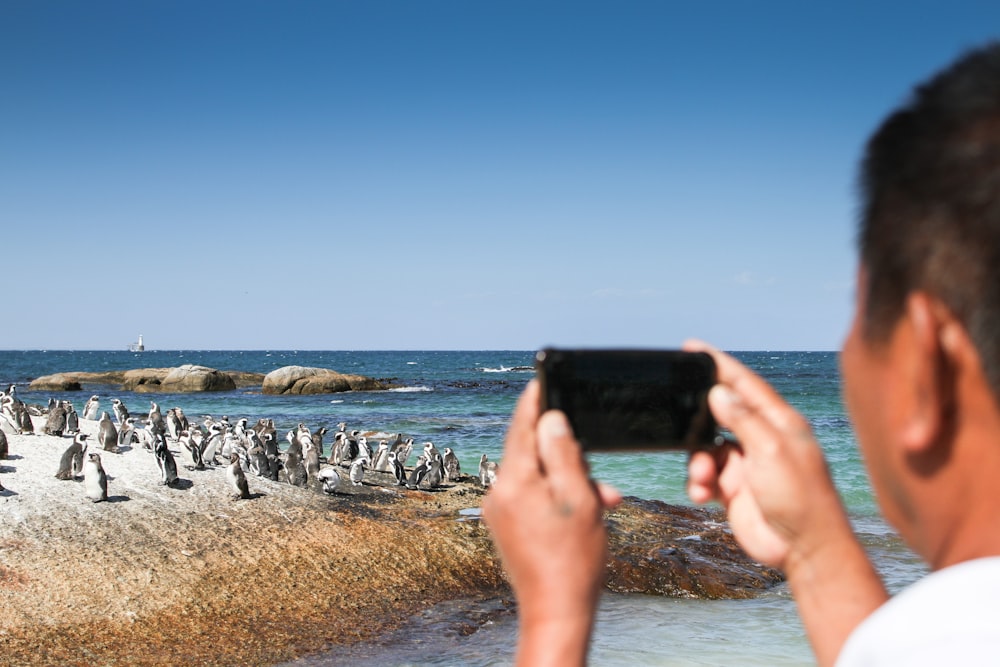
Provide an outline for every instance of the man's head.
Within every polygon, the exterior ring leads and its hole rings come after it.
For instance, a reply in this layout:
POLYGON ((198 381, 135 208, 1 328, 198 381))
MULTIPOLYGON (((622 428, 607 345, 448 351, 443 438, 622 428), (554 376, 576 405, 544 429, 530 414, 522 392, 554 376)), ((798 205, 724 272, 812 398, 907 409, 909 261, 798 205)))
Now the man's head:
POLYGON ((919 88, 910 102, 888 118, 869 142, 861 173, 860 266, 855 320, 841 353, 845 398, 883 514, 935 568, 984 551, 969 537, 983 534, 974 529, 959 538, 957 525, 970 516, 968 495, 995 490, 994 476, 978 473, 1000 467, 1000 454, 993 445, 1000 430, 1000 159, 1000 45, 993 45, 969 54, 919 88))
POLYGON ((978 350, 994 396, 1000 397, 1000 44, 992 44, 967 55, 916 90, 912 100, 886 120, 868 144, 861 175, 862 215, 860 230, 860 259, 868 277, 860 295, 865 305, 862 332, 870 343, 884 342, 903 310, 908 293, 922 289, 944 303, 965 327, 978 350))

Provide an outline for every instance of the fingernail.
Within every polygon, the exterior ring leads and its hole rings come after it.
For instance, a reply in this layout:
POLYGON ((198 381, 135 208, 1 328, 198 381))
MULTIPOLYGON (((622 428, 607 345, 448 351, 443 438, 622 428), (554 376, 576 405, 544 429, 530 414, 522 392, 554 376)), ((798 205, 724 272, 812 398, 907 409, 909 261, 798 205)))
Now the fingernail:
POLYGON ((717 385, 711 389, 711 392, 717 395, 717 400, 720 400, 731 406, 737 406, 742 404, 742 399, 740 395, 728 387, 723 385, 717 385))
POLYGON ((571 432, 569 424, 565 416, 561 411, 555 410, 550 410, 543 414, 539 421, 539 429, 540 435, 550 438, 561 438, 568 437, 571 432))

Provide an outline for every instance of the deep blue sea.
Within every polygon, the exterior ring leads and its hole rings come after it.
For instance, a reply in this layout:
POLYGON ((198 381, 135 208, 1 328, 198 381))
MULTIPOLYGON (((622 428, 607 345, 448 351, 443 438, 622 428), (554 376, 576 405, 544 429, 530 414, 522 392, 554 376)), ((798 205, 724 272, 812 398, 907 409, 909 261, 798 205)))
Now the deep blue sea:
MULTIPOLYGON (((0 384, 16 383, 24 401, 45 403, 50 396, 73 401, 79 412, 92 392, 109 405, 112 398, 121 398, 132 412, 143 412, 153 399, 164 408, 180 406, 189 417, 204 415, 274 419, 280 433, 303 421, 313 429, 346 421, 349 429, 401 432, 421 441, 432 440, 438 448, 453 447, 465 470, 476 471, 480 454, 499 460, 505 431, 517 396, 532 376, 533 351, 147 351, 140 353, 120 351, 0 351, 0 384), (256 388, 209 394, 132 394, 103 387, 85 387, 81 393, 28 392, 27 385, 34 377, 64 371, 98 371, 153 367, 174 367, 184 364, 263 373, 288 365, 317 367, 393 380, 399 390, 314 396, 265 396, 256 388)), ((677 600, 646 596, 605 595, 601 607, 591 655, 593 665, 806 665, 814 663, 790 596, 782 586, 754 600, 710 601, 677 600)), ((807 416, 826 452, 834 477, 858 532, 893 592, 916 579, 925 571, 878 514, 841 399, 837 355, 831 352, 742 352, 735 355, 769 380, 790 403, 807 416)), ((379 665, 510 665, 517 627, 509 616, 488 624, 469 637, 441 633, 439 621, 455 610, 444 607, 438 615, 423 616, 384 643, 340 649, 301 663, 311 665, 355 664, 360 659, 379 665)), ((682 453, 592 454, 592 474, 629 494, 679 504, 689 503, 684 492, 686 460, 682 453)))

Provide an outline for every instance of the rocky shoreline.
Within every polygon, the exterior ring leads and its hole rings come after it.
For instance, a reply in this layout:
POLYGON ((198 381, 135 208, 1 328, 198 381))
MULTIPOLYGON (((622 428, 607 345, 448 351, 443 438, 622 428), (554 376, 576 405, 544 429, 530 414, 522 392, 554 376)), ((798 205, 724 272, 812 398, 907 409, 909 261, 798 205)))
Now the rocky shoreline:
POLYGON ((120 390, 139 393, 181 393, 229 391, 239 388, 259 387, 264 394, 313 394, 361 391, 386 390, 395 386, 389 381, 358 375, 340 373, 331 369, 294 366, 283 367, 266 374, 231 370, 220 370, 196 365, 187 364, 174 368, 145 368, 128 370, 93 372, 63 372, 35 378, 27 388, 31 391, 81 391, 87 386, 113 386, 120 390))
MULTIPOLYGON (((484 492, 476 479, 453 482, 435 490, 401 490, 387 473, 369 472, 362 487, 348 484, 332 495, 251 476, 251 500, 232 501, 222 467, 181 471, 177 488, 161 486, 154 456, 140 447, 101 455, 109 477, 109 501, 94 504, 85 499, 81 482, 56 480, 54 474, 69 437, 8 434, 9 456, 0 466, 0 661, 12 664, 276 664, 341 645, 372 639, 434 603, 461 598, 489 598, 510 595, 488 532, 475 515, 484 492)), ((613 543, 608 585, 612 590, 689 597, 749 597, 781 580, 779 573, 749 561, 735 545, 718 510, 673 507, 630 498, 608 518, 613 543)), ((96 422, 82 421, 83 432, 96 431, 96 422)), ((33 418, 39 433, 45 418, 33 418)))

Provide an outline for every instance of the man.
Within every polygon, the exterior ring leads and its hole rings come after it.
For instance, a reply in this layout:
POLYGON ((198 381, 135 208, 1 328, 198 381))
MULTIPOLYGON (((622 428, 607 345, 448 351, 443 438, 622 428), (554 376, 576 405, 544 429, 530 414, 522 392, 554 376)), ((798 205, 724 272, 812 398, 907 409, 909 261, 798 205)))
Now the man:
MULTIPOLYGON (((916 90, 913 100, 887 119, 869 143, 862 166, 862 209, 856 312, 841 355, 844 397, 883 514, 934 572, 891 600, 853 532, 807 422, 765 382, 730 356, 695 341, 685 347, 710 352, 718 364, 719 382, 708 397, 716 419, 733 433, 741 444, 714 455, 699 452, 690 459, 688 492, 694 502, 721 501, 736 537, 751 557, 784 570, 820 665, 992 664, 1000 660, 1000 44, 974 51, 916 90)), ((539 414, 537 386, 531 382, 518 404, 508 433, 501 473, 482 507, 520 603, 519 664, 584 664, 606 556, 603 512, 619 501, 618 493, 588 480, 586 464, 561 412, 539 414)))

